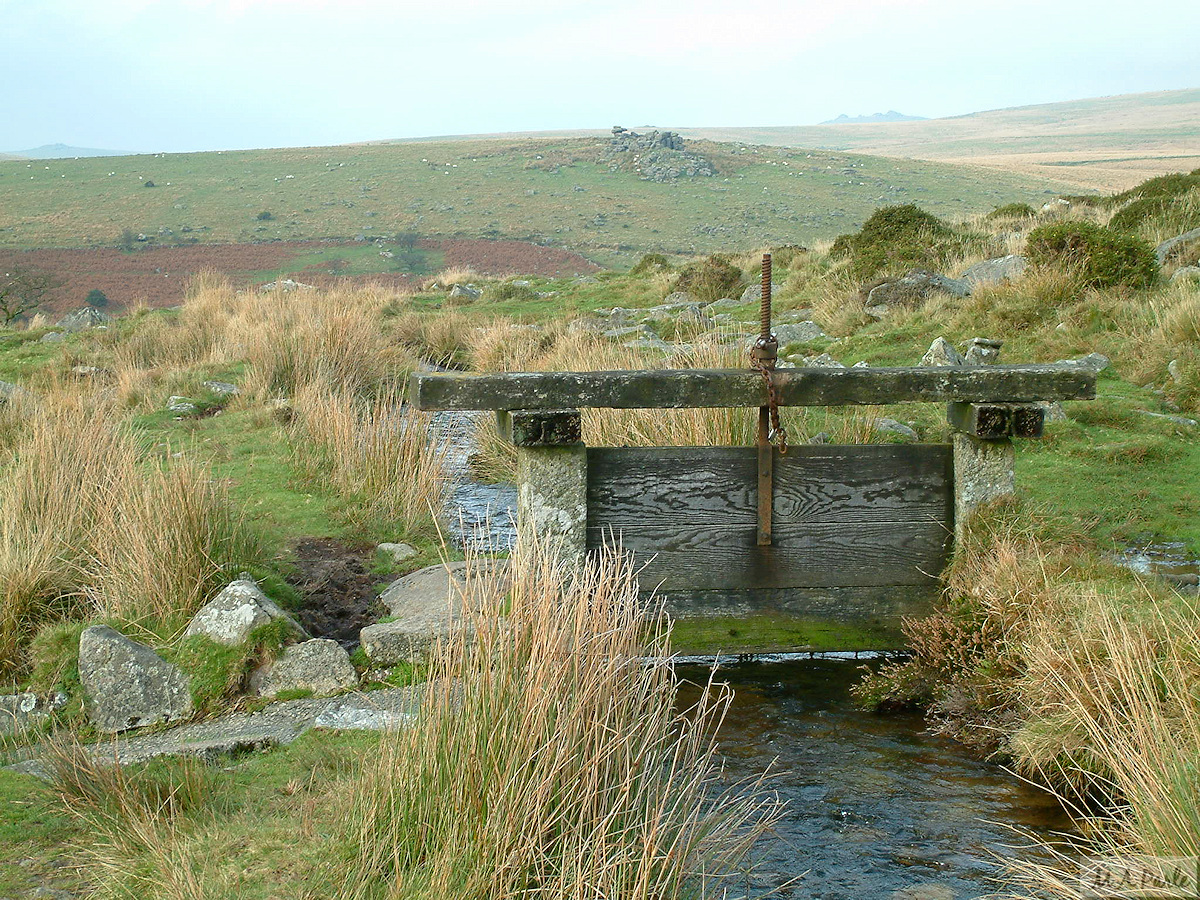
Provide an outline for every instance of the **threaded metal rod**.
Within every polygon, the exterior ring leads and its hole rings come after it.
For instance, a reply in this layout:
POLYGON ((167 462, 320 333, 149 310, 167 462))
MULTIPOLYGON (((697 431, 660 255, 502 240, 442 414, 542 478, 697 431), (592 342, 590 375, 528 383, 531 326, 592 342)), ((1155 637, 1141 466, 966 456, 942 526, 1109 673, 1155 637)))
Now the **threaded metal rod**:
POLYGON ((771 293, 772 273, 771 269, 772 263, 770 253, 764 253, 762 263, 760 317, 761 327, 760 336, 764 341, 769 339, 771 335, 771 293))

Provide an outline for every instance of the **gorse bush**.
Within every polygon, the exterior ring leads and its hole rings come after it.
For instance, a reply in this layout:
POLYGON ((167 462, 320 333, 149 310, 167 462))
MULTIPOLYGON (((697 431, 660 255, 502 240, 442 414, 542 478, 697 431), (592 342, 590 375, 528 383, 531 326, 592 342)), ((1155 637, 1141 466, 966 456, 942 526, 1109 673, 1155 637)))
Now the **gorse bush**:
POLYGON ((1033 219, 1036 215, 1036 211, 1027 203, 1010 203, 995 208, 985 216, 985 220, 991 221, 1007 219, 1033 219))
POLYGON ((680 273, 675 285, 675 290, 688 292, 703 302, 710 302, 735 294, 741 285, 743 278, 741 270, 730 262, 728 257, 721 255, 712 255, 699 262, 688 265, 680 273))
POLYGON ((1145 240, 1088 222, 1072 221, 1038 227, 1028 235, 1025 252, 1035 266, 1058 265, 1073 268, 1085 284, 1095 287, 1113 287, 1119 285, 1142 288, 1152 284, 1158 273, 1158 266, 1153 249, 1145 240))
POLYGON ((959 233, 937 217, 912 204, 882 207, 870 216, 858 233, 843 235, 836 239, 830 250, 831 258, 849 260, 849 271, 855 278, 867 278, 884 271, 897 271, 915 267, 937 268, 946 264, 949 259, 965 251, 974 240, 959 233))
POLYGON ((644 255, 631 269, 629 274, 633 276, 640 276, 662 271, 667 271, 671 269, 669 261, 663 254, 655 253, 650 253, 644 255))

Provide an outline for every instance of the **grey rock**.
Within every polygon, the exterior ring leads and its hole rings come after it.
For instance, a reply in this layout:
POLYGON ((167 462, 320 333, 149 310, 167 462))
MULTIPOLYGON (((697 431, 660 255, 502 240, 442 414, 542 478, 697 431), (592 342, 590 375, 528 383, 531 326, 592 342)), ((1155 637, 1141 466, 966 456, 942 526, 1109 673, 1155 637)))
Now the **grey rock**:
POLYGON ((1070 201, 1063 198, 1057 198, 1044 204, 1041 208, 1041 212, 1050 214, 1063 213, 1069 211, 1071 207, 1070 201))
POLYGON ((1028 266, 1028 259, 1020 255, 1011 254, 1001 257, 982 261, 971 266, 962 273, 962 279, 968 282, 973 286, 997 284, 1003 281, 1020 276, 1028 266))
POLYGON ((641 324, 637 325, 618 327, 602 332, 603 337, 611 339, 617 339, 633 335, 642 336, 647 336, 655 334, 648 326, 641 324))
MULTIPOLYGON (((260 287, 260 292, 267 293, 277 290, 287 293, 299 290, 315 290, 315 286, 308 284, 295 281, 291 279, 283 279, 278 281, 267 283, 260 287)), ((360 239, 356 235, 356 240, 360 239)))
POLYGON ((1167 368, 1168 374, 1174 382, 1178 382, 1182 380, 1182 372, 1178 359, 1172 359, 1168 364, 1167 368))
POLYGON ((65 335, 60 332, 49 332, 40 337, 40 342, 45 343, 50 343, 61 342, 65 340, 65 335))
POLYGON ((27 692, 0 696, 0 737, 19 734, 46 721, 52 712, 63 707, 68 701, 67 695, 61 692, 47 696, 27 692))
POLYGON ((1200 266, 1185 266, 1176 270, 1171 277, 1171 283, 1187 281, 1200 281, 1200 266))
POLYGON ((193 709, 187 677, 175 666, 163 660, 149 647, 134 641, 106 626, 92 626, 84 631, 80 639, 79 662, 80 679, 86 697, 89 716, 97 729, 107 733, 115 733, 135 728, 177 721, 189 717, 193 709))
POLYGON ((844 364, 837 360, 827 353, 823 353, 816 356, 808 357, 804 358, 804 363, 805 367, 814 368, 846 368, 844 364))
POLYGON ((1138 410, 1138 412, 1149 417, 1160 419, 1179 425, 1186 427, 1196 427, 1200 426, 1200 422, 1196 420, 1186 417, 1143 410, 1138 410))
POLYGON ((1038 404, 1045 412, 1044 420, 1048 422, 1064 421, 1069 419, 1060 401, 1042 401, 1038 404))
POLYGON ((197 411, 197 407, 194 401, 188 398, 176 395, 172 395, 167 399, 166 408, 170 411, 185 414, 193 413, 197 411))
MULTIPOLYGON (((276 702, 257 712, 233 712, 209 721, 187 724, 158 733, 120 736, 88 746, 89 751, 97 761, 129 765, 164 756, 185 755, 213 759, 227 753, 286 745, 313 728, 388 730, 410 724, 418 711, 424 685, 382 689, 366 693, 356 692, 331 698, 309 698, 276 702)), ((35 758, 7 768, 11 770, 46 778, 44 770, 35 758)))
POLYGON ((997 363, 1003 342, 998 340, 980 337, 976 337, 971 339, 964 357, 965 365, 991 365, 997 363))
POLYGON ((811 321, 804 321, 793 324, 784 324, 775 326, 773 330, 780 344, 805 343, 821 339, 828 339, 828 337, 816 323, 811 321))
MULTIPOLYGON (((751 303, 759 303, 762 298, 762 287, 760 282, 749 286, 741 294, 740 301, 742 304, 751 303)), ((772 281, 771 289, 772 297, 776 297, 781 290, 781 286, 772 281)))
POLYGON ((811 321, 813 317, 813 310, 810 308, 799 308, 801 309, 787 310, 773 315, 774 321, 781 323, 794 323, 811 321))
POLYGON ((205 381, 202 386, 215 395, 223 397, 235 395, 239 393, 239 389, 236 385, 229 383, 217 381, 205 381))
POLYGON ((639 349, 645 349, 669 352, 675 350, 675 345, 664 340, 655 334, 651 334, 644 337, 625 342, 623 346, 639 349))
POLYGON ((399 542, 401 543, 382 543, 377 546, 377 550, 387 555, 393 563, 400 564, 417 555, 419 551, 407 543, 399 542))
POLYGON ((876 431, 891 434, 897 434, 909 440, 916 441, 919 439, 917 432, 909 426, 896 420, 889 418, 881 418, 873 422, 872 428, 876 431))
POLYGON ((710 303, 705 307, 705 311, 710 313, 715 310, 739 308, 743 305, 740 301, 732 298, 721 298, 710 303))
POLYGON ((1167 240, 1158 245, 1155 252, 1159 265, 1162 265, 1167 260, 1171 253, 1176 248, 1189 243, 1194 240, 1200 241, 1200 228, 1196 228, 1167 240))
POLYGON ((227 646, 234 646, 244 641, 255 628, 277 619, 284 619, 291 623, 297 634, 302 633, 300 627, 250 580, 241 579, 231 583, 198 611, 185 629, 184 638, 200 635, 227 646))
POLYGON ((592 284, 599 283, 599 279, 591 275, 580 275, 575 277, 574 282, 581 284, 592 284))
POLYGON ((456 284, 449 291, 449 296, 453 298, 465 298, 471 300, 476 300, 482 297, 483 291, 470 285, 456 284))
POLYGON ((965 280, 952 278, 923 270, 915 269, 898 278, 889 280, 872 288, 866 298, 865 307, 912 305, 936 292, 944 293, 961 298, 971 294, 971 284, 965 280))
MULTIPOLYGON (((373 664, 386 666, 408 661, 425 659, 434 643, 462 625, 461 599, 468 573, 468 565, 465 561, 430 566, 399 578, 391 583, 380 598, 394 620, 369 626, 360 631, 360 641, 364 651, 373 664)), ((498 578, 506 576, 507 563, 495 561, 477 564, 473 572, 477 577, 498 578)))
POLYGON ((864 360, 860 360, 852 365, 851 368, 862 369, 866 368, 870 368, 870 364, 864 360))
POLYGON ((104 326, 113 321, 113 317, 90 306, 71 311, 57 323, 57 327, 68 333, 75 333, 98 327, 104 326))
POLYGON ((95 377, 102 374, 103 370, 98 367, 79 364, 72 367, 71 373, 78 378, 88 378, 95 377))
POLYGON ((27 394, 24 388, 12 383, 4 381, 0 381, 0 404, 8 401, 14 397, 22 396, 27 394))
POLYGON ((929 348, 921 359, 919 365, 924 366, 950 366, 965 365, 965 360, 958 350, 943 337, 938 337, 931 344, 929 348))
POLYGON ((864 312, 869 316, 877 320, 883 320, 890 310, 890 307, 886 304, 877 304, 864 307, 864 312))
POLYGON ((809 439, 808 443, 813 445, 828 444, 831 440, 830 435, 826 432, 820 432, 809 439))
POLYGON ((1109 358, 1101 354, 1094 352, 1079 358, 1074 359, 1058 360, 1056 364, 1060 365, 1077 367, 1098 374, 1108 368, 1110 364, 1109 358))
POLYGON ((319 696, 327 696, 356 688, 360 681, 345 649, 334 640, 317 638, 290 646, 274 662, 254 673, 251 679, 251 688, 258 696, 272 697, 283 691, 308 690, 319 696))
POLYGON ((690 293, 685 291, 676 291, 667 295, 664 299, 663 303, 667 305, 685 305, 698 304, 696 297, 690 293))

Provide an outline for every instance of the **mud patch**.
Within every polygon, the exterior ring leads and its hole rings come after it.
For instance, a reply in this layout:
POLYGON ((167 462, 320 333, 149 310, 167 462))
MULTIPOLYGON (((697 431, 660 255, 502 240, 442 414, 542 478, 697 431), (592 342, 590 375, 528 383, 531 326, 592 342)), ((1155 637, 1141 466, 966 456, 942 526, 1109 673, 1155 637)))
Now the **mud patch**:
POLYGON ((349 651, 358 646, 360 629, 378 620, 377 577, 368 570, 365 551, 344 545, 331 539, 302 539, 295 546, 295 557, 299 573, 293 582, 301 596, 301 604, 296 614, 302 625, 312 636, 334 639, 349 651))

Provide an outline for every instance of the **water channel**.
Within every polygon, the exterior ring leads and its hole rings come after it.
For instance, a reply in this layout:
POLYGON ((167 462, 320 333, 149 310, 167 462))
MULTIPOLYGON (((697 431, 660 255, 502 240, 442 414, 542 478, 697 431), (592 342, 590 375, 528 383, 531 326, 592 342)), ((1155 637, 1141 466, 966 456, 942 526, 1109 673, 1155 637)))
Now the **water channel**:
MULTIPOLYGON (((728 777, 734 782, 769 769, 778 773, 771 784, 788 804, 781 822, 757 847, 740 896, 853 900, 965 900, 995 892, 1000 859, 1038 856, 1030 837, 1048 839, 1072 828, 1056 799, 949 740, 929 734, 920 714, 876 714, 856 708, 849 693, 869 663, 849 657, 738 662, 720 667, 718 678, 734 687, 735 697, 719 741, 728 777)), ((449 445, 449 465, 455 474, 448 506, 455 540, 491 549, 510 548, 516 491, 511 485, 474 484, 467 475, 473 419, 470 413, 438 413, 433 426, 449 445)), ((696 685, 708 680, 707 666, 678 665, 679 677, 696 685)), ((687 703, 690 689, 681 688, 681 703, 687 703)))

